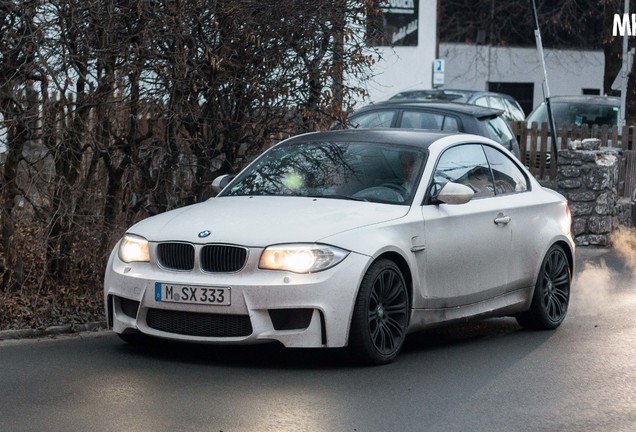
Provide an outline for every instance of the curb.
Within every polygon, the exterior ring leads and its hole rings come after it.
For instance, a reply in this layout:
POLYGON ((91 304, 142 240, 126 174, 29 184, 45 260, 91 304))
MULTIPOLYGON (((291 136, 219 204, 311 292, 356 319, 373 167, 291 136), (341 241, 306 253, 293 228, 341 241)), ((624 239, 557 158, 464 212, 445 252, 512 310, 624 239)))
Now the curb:
POLYGON ((106 328, 106 321, 98 321, 84 324, 72 324, 56 326, 52 326, 42 329, 29 329, 7 330, 0 331, 0 341, 42 337, 43 336, 52 336, 85 332, 102 330, 106 328))

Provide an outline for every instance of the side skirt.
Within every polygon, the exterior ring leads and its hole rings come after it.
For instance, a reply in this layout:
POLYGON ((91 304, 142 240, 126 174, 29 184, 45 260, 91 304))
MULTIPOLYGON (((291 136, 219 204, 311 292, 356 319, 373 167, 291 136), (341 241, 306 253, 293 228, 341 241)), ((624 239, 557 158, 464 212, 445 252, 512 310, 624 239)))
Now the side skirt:
POLYGON ((488 317, 507 316, 526 311, 530 306, 534 287, 529 287, 520 289, 483 301, 455 307, 431 309, 413 309, 411 312, 411 317, 409 325, 409 332, 436 326, 442 324, 488 317))

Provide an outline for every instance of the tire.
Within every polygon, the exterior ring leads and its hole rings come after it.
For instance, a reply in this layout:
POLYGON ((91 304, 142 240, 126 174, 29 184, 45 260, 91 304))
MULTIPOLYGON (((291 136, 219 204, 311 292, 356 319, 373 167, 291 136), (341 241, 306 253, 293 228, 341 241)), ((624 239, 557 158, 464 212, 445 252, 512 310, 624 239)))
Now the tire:
POLYGON ((408 323, 409 301, 406 282, 399 268, 391 260, 383 259, 373 263, 363 278, 354 308, 350 330, 348 349, 351 356, 362 363, 373 365, 387 364, 394 360, 403 346, 408 323))
POLYGON ((560 246, 554 245, 549 250, 543 260, 537 280, 531 305, 528 311, 516 316, 518 323, 526 328, 536 330, 549 330, 557 328, 564 320, 567 312, 570 294, 571 276, 568 258, 560 246))

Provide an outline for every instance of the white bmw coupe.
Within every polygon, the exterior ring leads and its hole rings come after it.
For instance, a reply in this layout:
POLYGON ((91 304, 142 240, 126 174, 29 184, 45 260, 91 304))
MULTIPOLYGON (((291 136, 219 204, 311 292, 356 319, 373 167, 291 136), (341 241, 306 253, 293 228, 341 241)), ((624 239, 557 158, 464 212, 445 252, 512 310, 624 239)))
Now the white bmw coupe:
POLYGON ((132 226, 114 248, 105 273, 104 294, 108 324, 123 340, 133 343, 147 337, 220 344, 248 344, 277 341, 288 347, 344 347, 367 364, 389 363, 398 355, 408 332, 472 317, 513 316, 527 329, 555 329, 566 318, 574 263, 574 245, 570 232, 571 216, 565 198, 541 186, 505 148, 489 139, 473 135, 411 130, 386 129, 319 132, 292 137, 269 149, 227 184, 216 198, 148 218, 132 226))

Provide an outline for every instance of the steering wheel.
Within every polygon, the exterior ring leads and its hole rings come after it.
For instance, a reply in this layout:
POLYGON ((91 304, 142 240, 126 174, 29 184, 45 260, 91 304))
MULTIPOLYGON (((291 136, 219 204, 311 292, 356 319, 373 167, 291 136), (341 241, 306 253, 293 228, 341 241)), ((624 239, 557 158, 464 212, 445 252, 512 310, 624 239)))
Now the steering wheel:
POLYGON ((408 190, 404 187, 400 185, 393 183, 384 183, 379 186, 381 187, 385 187, 389 189, 391 189, 397 192, 404 198, 408 196, 409 194, 408 190))

